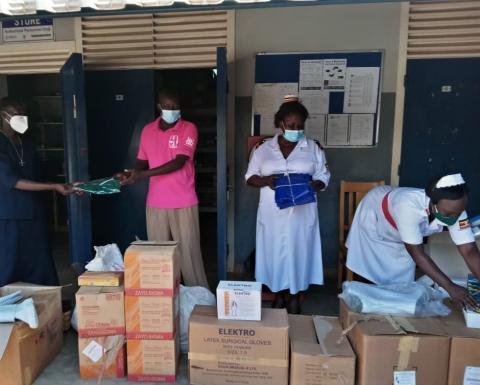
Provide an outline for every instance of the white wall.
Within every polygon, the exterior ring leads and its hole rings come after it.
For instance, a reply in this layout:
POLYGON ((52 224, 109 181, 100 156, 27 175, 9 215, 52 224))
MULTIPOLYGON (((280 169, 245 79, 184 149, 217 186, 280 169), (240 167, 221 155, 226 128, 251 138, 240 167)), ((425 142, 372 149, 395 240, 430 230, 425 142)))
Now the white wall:
POLYGON ((254 79, 254 55, 259 52, 315 52, 319 51, 385 49, 385 58, 383 88, 384 92, 395 92, 400 20, 400 3, 387 3, 385 4, 336 5, 326 5, 280 8, 274 8, 243 10, 236 11, 236 96, 251 96, 254 79))

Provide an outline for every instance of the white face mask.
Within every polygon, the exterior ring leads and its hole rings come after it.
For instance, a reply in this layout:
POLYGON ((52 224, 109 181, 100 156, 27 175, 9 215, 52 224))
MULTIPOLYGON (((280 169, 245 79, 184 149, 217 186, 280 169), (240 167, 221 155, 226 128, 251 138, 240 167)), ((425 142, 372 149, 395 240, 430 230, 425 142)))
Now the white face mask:
POLYGON ((162 109, 162 118, 166 123, 171 124, 172 124, 178 121, 181 117, 181 111, 179 110, 170 110, 162 109))
POLYGON ((8 122, 12 129, 18 133, 23 134, 28 130, 28 117, 24 115, 17 115, 11 116, 7 114, 10 118, 8 122))

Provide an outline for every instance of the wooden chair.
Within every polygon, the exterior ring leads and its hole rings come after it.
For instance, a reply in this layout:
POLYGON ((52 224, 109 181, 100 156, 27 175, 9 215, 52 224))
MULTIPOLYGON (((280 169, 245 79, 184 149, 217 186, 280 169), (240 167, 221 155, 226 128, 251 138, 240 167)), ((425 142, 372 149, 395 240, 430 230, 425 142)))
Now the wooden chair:
POLYGON ((338 268, 338 279, 337 288, 340 289, 345 275, 347 281, 353 280, 353 273, 346 267, 347 249, 345 245, 345 242, 354 217, 355 211, 359 203, 369 191, 375 187, 385 184, 383 180, 368 182, 358 182, 344 181, 342 180, 340 184, 339 225, 339 245, 338 268))

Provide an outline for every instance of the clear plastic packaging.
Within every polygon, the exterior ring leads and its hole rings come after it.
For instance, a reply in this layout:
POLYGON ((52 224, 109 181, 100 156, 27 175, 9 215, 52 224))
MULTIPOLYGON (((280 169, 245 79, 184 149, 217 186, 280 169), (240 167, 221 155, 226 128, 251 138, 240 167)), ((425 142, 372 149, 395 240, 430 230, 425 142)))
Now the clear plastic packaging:
POLYGON ((379 285, 367 284, 359 282, 345 282, 343 285, 343 291, 339 296, 353 311, 361 313, 370 313, 396 315, 400 316, 415 317, 446 316, 450 313, 450 309, 442 303, 447 296, 444 292, 424 284, 416 282, 405 284, 379 285))
POLYGON ((188 352, 188 338, 189 322, 190 316, 196 304, 197 305, 216 305, 216 296, 206 288, 197 286, 195 287, 186 287, 180 284, 180 336, 181 350, 184 354, 188 352))

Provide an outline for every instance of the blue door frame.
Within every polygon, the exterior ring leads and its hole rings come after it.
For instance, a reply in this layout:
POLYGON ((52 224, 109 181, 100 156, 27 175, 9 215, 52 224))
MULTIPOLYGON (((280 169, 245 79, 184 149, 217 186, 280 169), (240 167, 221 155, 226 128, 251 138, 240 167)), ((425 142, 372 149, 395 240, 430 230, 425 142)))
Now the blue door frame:
MULTIPOLYGON (((86 125, 84 86, 84 74, 81 54, 73 53, 60 70, 63 99, 63 110, 66 178, 69 183, 89 179, 88 170, 88 147, 86 125)), ((82 196, 69 196, 67 200, 68 214, 69 248, 70 258, 77 271, 83 271, 86 262, 90 260, 92 255, 90 197, 86 194, 82 196)))
POLYGON ((217 49, 217 277, 218 281, 227 279, 227 257, 228 253, 227 236, 227 226, 228 222, 227 213, 227 135, 227 94, 228 90, 227 69, 227 59, 226 48, 222 47, 217 49))

